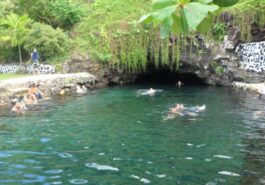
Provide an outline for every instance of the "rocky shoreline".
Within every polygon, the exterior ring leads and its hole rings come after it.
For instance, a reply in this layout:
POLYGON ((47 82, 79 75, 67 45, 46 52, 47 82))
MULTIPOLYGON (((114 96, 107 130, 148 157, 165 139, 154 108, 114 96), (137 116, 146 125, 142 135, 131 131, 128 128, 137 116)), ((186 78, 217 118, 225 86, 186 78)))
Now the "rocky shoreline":
POLYGON ((238 89, 242 89, 244 91, 255 93, 256 93, 260 95, 265 95, 265 84, 263 83, 249 83, 237 82, 233 82, 233 87, 234 87, 238 89))
POLYGON ((40 75, 25 77, 7 80, 0 81, 0 106, 5 106, 10 105, 10 97, 16 95, 26 95, 29 85, 34 83, 36 84, 40 84, 40 87, 39 87, 44 94, 49 97, 50 96, 58 95, 61 90, 65 90, 66 94, 71 94, 75 92, 75 89, 78 84, 83 85, 90 89, 97 88, 97 80, 95 76, 91 74, 87 73, 75 73, 71 74, 58 74, 40 75))

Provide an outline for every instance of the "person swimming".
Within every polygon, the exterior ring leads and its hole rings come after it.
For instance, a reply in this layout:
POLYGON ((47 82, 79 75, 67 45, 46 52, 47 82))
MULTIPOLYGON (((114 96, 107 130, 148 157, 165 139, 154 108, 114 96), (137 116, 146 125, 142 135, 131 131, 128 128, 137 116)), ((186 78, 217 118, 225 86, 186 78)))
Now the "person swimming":
POLYGON ((146 94, 149 95, 154 95, 156 91, 155 89, 151 88, 147 91, 146 90, 146 94))
POLYGON ((178 81, 176 84, 176 86, 180 87, 184 84, 180 81, 178 81))
POLYGON ((176 103, 173 107, 172 106, 169 110, 167 117, 167 119, 172 119, 176 117, 177 116, 190 116, 194 117, 200 115, 197 113, 204 111, 206 109, 206 105, 198 106, 198 105, 191 107, 186 107, 182 104, 177 103, 177 105, 176 103))
POLYGON ((176 114, 181 115, 183 111, 185 108, 183 104, 175 104, 174 106, 170 108, 169 112, 173 114, 176 114))
POLYGON ((156 92, 160 91, 152 88, 151 88, 147 90, 140 90, 138 91, 139 95, 146 95, 153 96, 156 92))

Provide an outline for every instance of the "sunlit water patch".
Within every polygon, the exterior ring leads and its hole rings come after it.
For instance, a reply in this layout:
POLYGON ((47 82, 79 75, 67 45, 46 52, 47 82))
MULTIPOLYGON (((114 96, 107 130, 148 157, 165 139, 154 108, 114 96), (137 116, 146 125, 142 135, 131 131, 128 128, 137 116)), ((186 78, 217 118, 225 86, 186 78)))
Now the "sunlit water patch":
POLYGON ((188 87, 177 88, 173 86, 153 86, 158 91, 150 96, 142 95, 143 89, 148 90, 149 86, 135 86, 118 88, 102 89, 95 93, 77 97, 63 97, 50 102, 46 102, 41 109, 41 105, 23 115, 18 116, 12 115, 7 112, 1 113, 0 121, 2 125, 0 135, 0 184, 99 184, 103 185, 112 184, 120 185, 129 184, 149 184, 168 185, 185 184, 194 185, 203 184, 212 185, 216 184, 241 185, 262 184, 265 180, 264 173, 265 150, 264 123, 265 117, 262 112, 264 108, 264 100, 247 95, 238 93, 226 88, 188 87), (188 107, 206 104, 206 110, 195 117, 186 116, 165 120, 169 109, 176 103, 182 103, 188 107))

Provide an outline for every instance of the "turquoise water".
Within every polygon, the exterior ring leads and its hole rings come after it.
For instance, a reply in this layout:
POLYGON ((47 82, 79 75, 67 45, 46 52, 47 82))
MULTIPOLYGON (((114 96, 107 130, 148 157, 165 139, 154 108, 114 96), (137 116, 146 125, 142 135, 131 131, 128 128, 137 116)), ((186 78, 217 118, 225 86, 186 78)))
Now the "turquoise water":
POLYGON ((261 182, 264 171, 264 132, 262 128, 263 122, 262 118, 254 119, 252 115, 258 105, 263 106, 262 100, 254 99, 257 103, 248 103, 246 95, 238 93, 226 88, 190 87, 177 88, 165 85, 153 87, 164 90, 153 96, 140 96, 136 93, 141 89, 150 88, 146 86, 134 86, 96 90, 84 96, 68 98, 67 97, 42 103, 37 111, 31 111, 21 116, 16 116, 9 114, 1 114, 0 123, 6 125, 0 131, 0 184, 45 184, 75 184, 126 185, 143 184, 174 185, 178 184, 191 185, 205 184, 209 185, 222 184, 234 185, 243 184, 257 184, 261 182), (183 103, 187 106, 206 104, 207 109, 197 117, 180 117, 170 120, 164 120, 168 109, 176 102, 183 103))

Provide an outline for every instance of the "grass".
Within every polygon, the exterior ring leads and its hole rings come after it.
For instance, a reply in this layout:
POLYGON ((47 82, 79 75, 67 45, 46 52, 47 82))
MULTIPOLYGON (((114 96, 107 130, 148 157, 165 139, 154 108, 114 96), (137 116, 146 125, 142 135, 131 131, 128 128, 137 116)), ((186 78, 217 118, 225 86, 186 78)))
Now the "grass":
POLYGON ((106 55, 106 56, 110 54, 110 41, 109 41, 111 34, 121 30, 123 26, 127 26, 127 23, 133 21, 138 21, 143 14, 147 13, 150 8, 151 0, 95 0, 93 4, 89 7, 88 12, 88 16, 83 19, 75 28, 75 32, 77 36, 74 39, 74 44, 78 53, 82 53, 86 54, 89 53, 92 58, 99 59, 98 55, 106 55))
POLYGON ((20 74, 12 73, 8 73, 6 74, 0 74, 0 81, 3 80, 11 79, 24 77, 29 76, 31 75, 27 74, 20 74))

